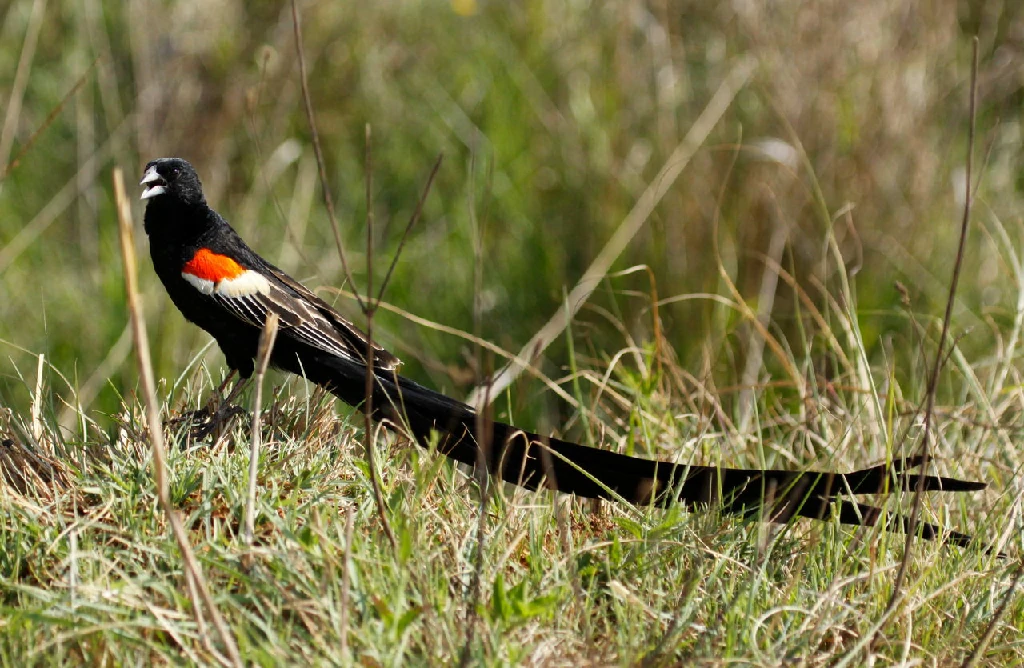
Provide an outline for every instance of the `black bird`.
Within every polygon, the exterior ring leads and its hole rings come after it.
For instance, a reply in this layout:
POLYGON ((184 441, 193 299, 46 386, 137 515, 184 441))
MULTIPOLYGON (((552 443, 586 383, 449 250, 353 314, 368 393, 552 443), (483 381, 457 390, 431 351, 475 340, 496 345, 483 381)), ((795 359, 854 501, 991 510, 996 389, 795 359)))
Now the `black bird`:
MULTIPOLYGON (((814 471, 754 470, 689 465, 641 459, 526 432, 499 422, 489 423, 483 438, 477 432, 477 413, 472 407, 398 375, 399 359, 374 343, 372 347, 372 417, 402 428, 424 447, 434 431, 440 434, 439 453, 472 466, 485 461, 490 473, 505 481, 534 490, 540 486, 584 497, 623 500, 634 504, 666 506, 678 500, 690 506, 717 503, 726 511, 784 522, 796 516, 820 519, 832 517, 850 525, 872 525, 886 515, 882 509, 852 501, 847 495, 883 493, 894 489, 915 490, 920 476, 905 473, 921 461, 912 459, 844 474, 814 471)), ((368 337, 318 296, 255 253, 220 215, 207 205, 197 173, 186 160, 165 157, 148 163, 142 181, 146 203, 145 226, 155 270, 180 313, 215 337, 230 368, 244 379, 252 375, 260 335, 268 313, 279 315, 279 332, 270 360, 273 366, 305 377, 350 405, 365 407, 368 337)), ((986 484, 927 475, 922 483, 925 490, 970 491, 983 489, 986 484)), ((965 546, 973 542, 969 536, 926 523, 917 524, 921 536, 965 546)), ((907 518, 897 515, 886 517, 886 527, 906 530, 907 518)))

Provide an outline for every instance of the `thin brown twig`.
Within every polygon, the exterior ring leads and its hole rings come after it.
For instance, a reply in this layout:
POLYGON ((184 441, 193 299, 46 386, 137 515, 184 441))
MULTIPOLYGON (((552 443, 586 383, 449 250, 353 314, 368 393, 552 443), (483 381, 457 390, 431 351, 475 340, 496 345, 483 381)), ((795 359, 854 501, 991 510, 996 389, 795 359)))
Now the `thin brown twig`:
POLYGON ((213 647, 210 640, 208 627, 204 617, 202 607, 198 602, 202 600, 196 581, 190 572, 186 571, 185 583, 188 590, 189 596, 193 603, 193 612, 201 642, 204 648, 212 655, 217 656, 221 663, 224 662, 217 651, 213 647))
MULTIPOLYGON (((341 239, 340 230, 332 198, 324 159, 315 120, 315 115, 308 84, 307 70, 304 57, 302 32, 296 0, 291 0, 291 11, 302 94, 320 179, 322 194, 346 280, 353 288, 353 293, 361 309, 367 318, 366 393, 364 409, 365 423, 365 452, 375 500, 385 532, 393 548, 397 550, 397 541, 387 519, 386 507, 377 477, 372 441, 372 396, 374 369, 374 347, 372 336, 373 305, 370 301, 372 293, 372 180, 367 169, 367 267, 368 279, 367 300, 363 299, 357 290, 349 268, 341 239)), ((367 148, 367 163, 371 162, 369 144, 367 148)), ((367 140, 369 140, 369 126, 367 126, 367 140)))
POLYGON ((62 215, 93 182, 99 175, 106 161, 113 155, 118 144, 133 126, 134 116, 129 115, 105 140, 102 145, 80 163, 78 169, 35 215, 31 220, 21 225, 16 234, 8 238, 0 249, 0 274, 4 273, 22 253, 26 251, 55 221, 60 220, 62 215))
POLYGON ((51 125, 68 101, 84 84, 100 59, 98 55, 87 68, 73 86, 50 112, 44 120, 35 130, 21 147, 15 157, 10 160, 0 178, 0 182, 4 181, 19 165, 21 160, 27 153, 41 134, 51 125))
MULTIPOLYGON (((481 583, 483 576, 487 526, 487 508, 491 488, 488 463, 490 452, 492 430, 489 428, 492 416, 492 407, 486 391, 482 410, 477 413, 476 420, 477 461, 476 476, 480 492, 480 501, 478 510, 476 555, 466 617, 466 635, 459 661, 460 668, 468 665, 476 633, 478 618, 477 610, 482 590, 481 583)), ((479 298, 483 277, 483 231, 477 218, 473 198, 475 194, 476 154, 475 150, 471 155, 470 176, 471 181, 467 196, 469 213, 474 234, 474 261, 473 310, 474 334, 480 339, 482 324, 481 302, 479 298)), ((477 344, 475 348, 476 368, 479 373, 483 370, 483 348, 477 344)))
MULTIPOLYGON (((364 412, 366 423, 365 451, 375 499, 385 532, 393 548, 397 549, 397 541, 387 519, 386 508, 378 479, 371 439, 372 435, 372 395, 374 376, 373 314, 376 309, 372 294, 373 219, 372 198, 372 156, 370 146, 370 126, 366 125, 367 151, 367 271, 368 277, 367 298, 363 298, 355 286, 348 264, 341 239, 340 230, 330 191, 326 168, 315 120, 315 116, 308 84, 307 70, 304 57, 302 32, 296 1, 291 0, 291 11, 303 100, 312 139, 325 206, 327 210, 346 281, 352 286, 354 296, 367 319, 366 390, 364 412)), ((416 208, 400 240, 398 248, 382 284, 376 302, 380 301, 409 234, 416 221, 420 218, 423 206, 440 166, 442 156, 438 156, 416 208)))
POLYGON ((982 656, 990 644, 996 632, 998 623, 1005 613, 1014 595, 1016 589, 1024 576, 1024 562, 1020 563, 1011 582, 1007 589, 1005 597, 996 610, 977 644, 963 664, 963 668, 972 668, 978 664, 982 656))
POLYGON ((303 262, 309 264, 308 260, 301 247, 301 240, 297 239, 291 227, 289 218, 284 211, 279 198, 274 191, 267 175, 266 164, 256 122, 256 111, 260 105, 267 72, 267 64, 268 58, 264 57, 260 66, 260 73, 256 90, 255 102, 249 107, 247 117, 249 134, 254 147, 259 167, 259 176, 281 222, 286 236, 292 240, 293 249, 303 262))
POLYGON ((6 102, 6 111, 0 131, 0 164, 6 164, 15 136, 25 91, 27 87, 39 37, 45 14, 47 0, 34 0, 20 53, 19 60, 6 102))
POLYGON ((261 412, 263 383, 279 327, 279 316, 275 313, 269 313, 267 317, 259 339, 255 380, 255 394, 253 412, 248 488, 245 520, 244 539, 247 544, 252 545, 254 538, 255 508, 259 452, 261 444, 261 412))
MULTIPOLYGON (((919 516, 925 481, 930 463, 930 442, 938 380, 945 356, 944 350, 950 327, 954 304, 964 256, 973 200, 972 178, 973 156, 975 141, 978 62, 978 39, 976 35, 972 42, 972 62, 969 95, 969 120, 966 165, 965 194, 959 241, 941 330, 934 361, 928 381, 922 438, 919 452, 921 457, 920 472, 915 489, 906 533, 904 553, 895 579, 891 596, 885 610, 886 614, 895 606, 901 595, 912 550, 919 516)), ((881 625, 873 638, 872 645, 879 639, 882 629, 881 625)))
POLYGON ((412 215, 403 232, 391 263, 379 290, 374 308, 379 304, 383 297, 384 292, 388 284, 401 253, 415 223, 420 219, 425 202, 430 191, 443 159, 443 154, 439 154, 430 172, 426 183, 412 215))
POLYGON ((307 72, 303 49, 303 41, 299 16, 296 0, 291 0, 291 12, 293 20, 293 27, 303 100, 310 131, 321 184, 322 194, 346 280, 351 286, 361 309, 366 312, 368 306, 355 288, 342 243, 340 229, 337 219, 328 179, 315 119, 314 111, 309 90, 307 72))
POLYGON ((368 123, 365 128, 366 153, 365 157, 367 221, 366 228, 367 297, 363 310, 367 320, 365 369, 364 438, 364 448, 376 506, 385 533, 395 554, 398 550, 397 541, 389 522, 376 466, 373 442, 373 388, 375 377, 375 347, 373 341, 373 320, 377 304, 372 299, 373 287, 373 236, 374 220, 372 190, 372 176, 373 172, 371 127, 368 123))
POLYGON ((121 169, 116 167, 113 171, 113 185, 119 220, 121 249, 128 306, 132 324, 137 359, 147 411, 147 417, 152 445, 154 475, 158 502, 167 519, 182 556, 186 576, 191 578, 199 594, 199 600, 193 598, 193 608, 199 625, 201 620, 200 605, 206 607, 228 656, 224 657, 215 650, 207 637, 202 639, 208 650, 222 665, 243 666, 236 643, 215 604, 180 519, 171 504, 167 471, 166 452, 145 324, 137 283, 135 248, 132 219, 121 169))

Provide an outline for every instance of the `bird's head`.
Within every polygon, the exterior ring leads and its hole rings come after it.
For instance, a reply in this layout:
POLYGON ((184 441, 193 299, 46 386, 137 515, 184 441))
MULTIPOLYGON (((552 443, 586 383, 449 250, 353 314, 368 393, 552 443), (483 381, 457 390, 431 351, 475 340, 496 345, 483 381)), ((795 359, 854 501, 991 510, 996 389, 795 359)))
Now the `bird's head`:
POLYGON ((205 203, 200 180, 195 170, 189 162, 180 158, 160 158, 147 163, 140 185, 145 187, 140 199, 163 198, 171 197, 184 205, 199 205, 205 203))

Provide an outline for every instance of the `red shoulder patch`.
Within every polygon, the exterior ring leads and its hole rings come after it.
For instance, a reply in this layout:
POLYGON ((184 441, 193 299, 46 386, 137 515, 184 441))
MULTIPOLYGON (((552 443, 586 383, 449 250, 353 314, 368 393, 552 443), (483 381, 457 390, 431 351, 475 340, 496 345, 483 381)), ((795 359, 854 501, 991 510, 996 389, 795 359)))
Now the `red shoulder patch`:
POLYGON ((200 248, 189 262, 183 267, 182 272, 214 283, 235 278, 247 271, 234 260, 228 256, 217 254, 206 248, 200 248))

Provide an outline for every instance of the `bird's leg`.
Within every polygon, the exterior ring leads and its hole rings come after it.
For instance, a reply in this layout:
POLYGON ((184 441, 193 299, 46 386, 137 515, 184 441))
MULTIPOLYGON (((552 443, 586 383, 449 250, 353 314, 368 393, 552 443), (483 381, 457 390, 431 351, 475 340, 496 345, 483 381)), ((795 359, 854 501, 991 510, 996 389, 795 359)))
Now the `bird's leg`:
POLYGON ((223 396, 225 389, 238 372, 233 368, 211 396, 205 407, 182 416, 177 420, 185 420, 199 423, 192 428, 190 435, 193 440, 203 439, 224 427, 232 418, 245 412, 243 408, 232 403, 241 391, 248 383, 249 377, 240 377, 226 397, 223 396))
POLYGON ((229 373, 215 391, 213 396, 219 399, 222 396, 225 389, 229 383, 234 377, 237 372, 237 369, 230 369, 229 373))
POLYGON ((224 426, 234 417, 245 413, 245 409, 239 406, 233 405, 233 401, 247 385, 251 377, 239 377, 227 397, 222 398, 224 389, 234 376, 237 371, 233 368, 214 394, 214 398, 217 402, 215 410, 211 411, 207 410, 209 417, 206 422, 193 431, 193 436, 197 438, 204 438, 224 426))
POLYGON ((251 376, 247 377, 240 377, 228 395, 221 404, 216 415, 223 415, 224 419, 229 419, 235 415, 241 414, 245 414, 245 409, 240 406, 233 405, 233 401, 250 382, 251 376))
POLYGON ((227 409, 238 408, 230 406, 235 398, 246 385, 251 377, 240 377, 226 398, 223 395, 225 389, 237 372, 236 368, 231 370, 228 375, 213 394, 207 406, 216 402, 217 408, 213 414, 219 413, 227 409))

